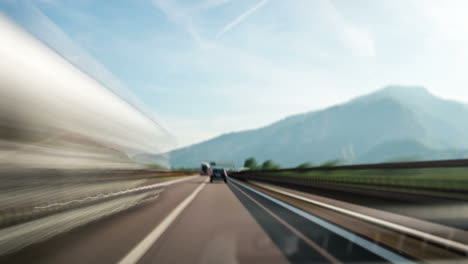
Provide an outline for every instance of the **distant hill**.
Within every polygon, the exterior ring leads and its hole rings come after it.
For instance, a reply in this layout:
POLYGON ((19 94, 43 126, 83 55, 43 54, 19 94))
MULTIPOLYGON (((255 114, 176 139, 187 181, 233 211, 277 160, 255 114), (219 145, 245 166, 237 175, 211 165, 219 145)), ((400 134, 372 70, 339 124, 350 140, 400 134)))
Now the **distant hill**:
POLYGON ((393 141, 385 142, 375 147, 370 151, 366 153, 359 158, 359 162, 365 163, 388 162, 416 161, 427 160, 440 160, 449 159, 468 158, 468 150, 456 149, 438 149, 430 148, 417 141, 405 140, 393 141))
POLYGON ((422 87, 390 86, 370 94, 359 97, 346 103, 321 110, 292 116, 258 129, 226 134, 198 144, 172 151, 169 156, 173 167, 198 166, 202 161, 213 160, 234 161, 239 167, 247 157, 253 156, 260 162, 270 158, 285 167, 293 166, 306 161, 312 161, 317 164, 330 160, 339 159, 346 163, 379 162, 402 158, 416 160, 435 158, 463 158, 468 154, 468 116, 468 108, 465 104, 436 97, 422 87))

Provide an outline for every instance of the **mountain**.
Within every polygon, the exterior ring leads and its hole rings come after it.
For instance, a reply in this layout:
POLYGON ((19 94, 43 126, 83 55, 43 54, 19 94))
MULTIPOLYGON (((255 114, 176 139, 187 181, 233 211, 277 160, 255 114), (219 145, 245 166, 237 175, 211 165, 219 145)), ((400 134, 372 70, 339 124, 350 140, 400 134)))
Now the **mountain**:
POLYGON ((246 158, 255 157, 259 162, 271 159, 285 167, 295 166, 306 161, 312 161, 317 164, 334 159, 339 159, 346 163, 379 162, 402 158, 419 160, 433 158, 462 158, 468 153, 468 126, 468 106, 462 103, 438 98, 422 87, 389 86, 373 93, 359 97, 346 103, 321 110, 295 115, 258 129, 226 134, 198 144, 176 150, 169 153, 172 167, 182 167, 197 166, 204 161, 231 161, 240 167, 246 158))
POLYGON ((435 160, 459 158, 468 158, 468 150, 446 149, 436 149, 430 148, 417 141, 411 140, 401 140, 397 141, 393 141, 385 142, 373 148, 368 152, 359 157, 359 161, 363 163, 388 162, 407 161, 430 160, 435 160))

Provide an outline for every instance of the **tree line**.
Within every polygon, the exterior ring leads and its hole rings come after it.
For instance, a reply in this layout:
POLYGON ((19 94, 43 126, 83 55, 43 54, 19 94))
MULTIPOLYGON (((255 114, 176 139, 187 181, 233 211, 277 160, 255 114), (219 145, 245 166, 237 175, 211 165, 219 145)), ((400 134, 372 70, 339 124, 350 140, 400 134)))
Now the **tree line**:
MULTIPOLYGON (((251 157, 246 159, 244 163, 244 167, 247 168, 254 170, 269 170, 280 169, 281 167, 279 164, 271 160, 266 160, 260 165, 254 157, 251 157)), ((337 159, 335 160, 330 160, 318 165, 316 165, 312 162, 305 162, 300 164, 296 166, 296 168, 300 168, 323 167, 330 167, 340 165, 341 161, 337 159)))

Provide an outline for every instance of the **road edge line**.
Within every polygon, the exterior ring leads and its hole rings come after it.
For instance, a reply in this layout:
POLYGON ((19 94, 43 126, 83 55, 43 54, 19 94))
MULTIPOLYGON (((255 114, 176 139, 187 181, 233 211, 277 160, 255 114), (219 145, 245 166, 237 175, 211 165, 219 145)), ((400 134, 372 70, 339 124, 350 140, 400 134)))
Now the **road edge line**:
POLYGON ((239 187, 234 184, 233 187, 235 188, 255 204, 266 212, 277 221, 291 231, 295 235, 302 240, 321 255, 325 259, 332 263, 343 263, 337 259, 328 252, 306 236, 290 224, 281 218, 276 214, 267 208, 258 201, 253 198, 239 187))
POLYGON ((312 222, 317 224, 329 230, 362 247, 387 260, 392 263, 414 263, 414 262, 394 252, 368 240, 337 225, 319 218, 307 212, 290 205, 280 200, 255 189, 239 182, 239 181, 231 179, 230 180, 238 185, 243 187, 295 213, 307 219, 312 222))
POLYGON ((260 187, 294 198, 326 208, 347 215, 379 225, 396 231, 414 236, 424 240, 463 252, 468 253, 468 245, 463 244, 458 242, 446 239, 442 237, 426 233, 422 231, 407 227, 381 219, 374 217, 355 212, 336 206, 332 205, 309 198, 304 197, 296 194, 285 191, 272 187, 261 184, 260 183, 260 187))

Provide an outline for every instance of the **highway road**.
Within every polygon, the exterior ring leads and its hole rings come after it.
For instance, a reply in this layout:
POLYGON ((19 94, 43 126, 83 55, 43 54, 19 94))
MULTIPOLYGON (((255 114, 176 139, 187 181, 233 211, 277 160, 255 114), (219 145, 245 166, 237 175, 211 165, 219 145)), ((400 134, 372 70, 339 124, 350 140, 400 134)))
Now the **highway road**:
POLYGON ((468 237, 466 231, 427 222, 324 197, 255 182, 242 182, 232 179, 226 184, 220 181, 209 184, 206 177, 196 176, 169 185, 161 186, 156 196, 140 198, 142 202, 128 209, 86 224, 41 242, 33 244, 11 254, 0 257, 0 263, 365 263, 409 263, 417 261, 449 261, 460 263, 466 260, 468 249, 468 237))

